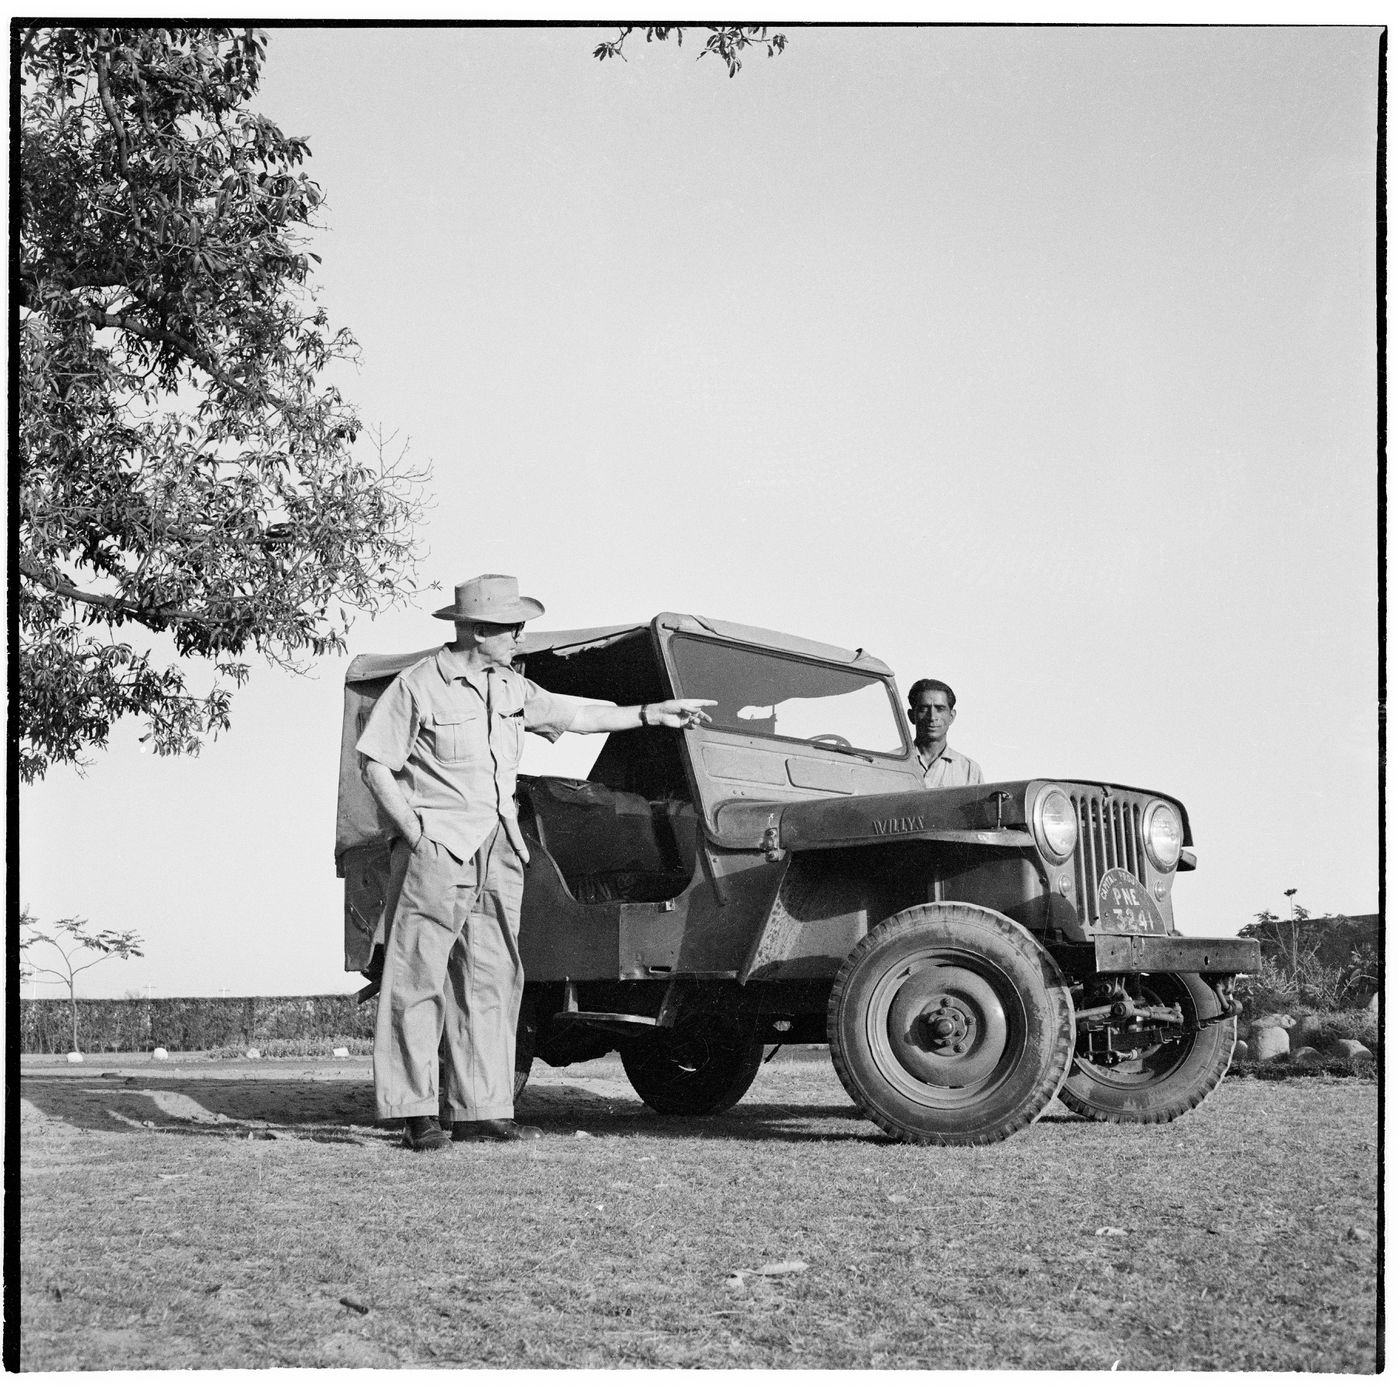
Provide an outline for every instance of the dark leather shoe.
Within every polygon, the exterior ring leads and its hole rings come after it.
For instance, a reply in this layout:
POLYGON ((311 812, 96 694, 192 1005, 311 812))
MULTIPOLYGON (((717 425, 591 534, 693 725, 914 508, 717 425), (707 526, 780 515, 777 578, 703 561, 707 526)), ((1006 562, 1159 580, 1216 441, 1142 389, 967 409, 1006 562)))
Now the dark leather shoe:
POLYGON ((415 1151, 432 1151, 446 1148, 450 1141, 436 1117, 428 1116, 414 1116, 405 1120, 404 1145, 415 1151))
POLYGON ((493 1141, 502 1142, 535 1140, 543 1137, 543 1131, 537 1127, 517 1124, 513 1119, 493 1119, 474 1121, 454 1121, 451 1127, 451 1137, 453 1142, 474 1142, 493 1141))

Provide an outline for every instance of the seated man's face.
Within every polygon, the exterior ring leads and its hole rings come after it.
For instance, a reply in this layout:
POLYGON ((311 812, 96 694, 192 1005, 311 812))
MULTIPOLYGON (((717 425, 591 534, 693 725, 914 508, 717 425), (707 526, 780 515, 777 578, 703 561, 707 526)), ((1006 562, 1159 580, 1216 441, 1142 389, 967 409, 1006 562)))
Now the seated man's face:
POLYGON ((946 737, 957 712, 949 703, 947 692, 939 690, 925 690, 909 711, 910 721, 915 730, 915 740, 917 745, 933 745, 946 737))

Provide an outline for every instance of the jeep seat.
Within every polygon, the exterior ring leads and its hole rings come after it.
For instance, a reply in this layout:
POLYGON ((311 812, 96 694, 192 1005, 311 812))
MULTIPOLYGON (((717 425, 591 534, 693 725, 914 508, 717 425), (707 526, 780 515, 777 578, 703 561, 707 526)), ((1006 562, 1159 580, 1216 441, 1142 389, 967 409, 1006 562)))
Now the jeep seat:
POLYGON ((694 865, 694 812, 684 803, 652 802, 635 793, 617 791, 595 782, 546 777, 521 777, 519 783, 520 797, 533 817, 539 841, 557 865, 571 893, 583 903, 618 900, 662 901, 678 895, 690 881, 694 865))

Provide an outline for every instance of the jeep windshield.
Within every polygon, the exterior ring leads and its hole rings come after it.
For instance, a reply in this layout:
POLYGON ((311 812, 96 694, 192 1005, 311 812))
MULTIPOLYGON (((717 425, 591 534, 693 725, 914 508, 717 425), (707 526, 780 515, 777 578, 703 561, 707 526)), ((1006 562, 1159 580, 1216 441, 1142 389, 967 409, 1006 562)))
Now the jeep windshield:
POLYGON ((710 712, 713 729, 891 756, 904 756, 906 745, 903 720, 888 687, 881 678, 810 658, 787 656, 679 634, 669 644, 680 696, 710 697, 718 702, 710 712))

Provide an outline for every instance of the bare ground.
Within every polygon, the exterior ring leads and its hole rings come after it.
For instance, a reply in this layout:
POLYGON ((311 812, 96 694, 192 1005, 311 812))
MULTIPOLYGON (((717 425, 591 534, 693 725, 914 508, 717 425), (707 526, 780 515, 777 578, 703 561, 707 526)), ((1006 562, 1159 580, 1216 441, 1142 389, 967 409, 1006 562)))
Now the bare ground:
POLYGON ((663 1119, 639 1105, 613 1059, 557 1072, 539 1066, 519 1113, 548 1131, 540 1145, 458 1146, 443 1155, 412 1155, 372 1123, 368 1059, 251 1061, 106 1057, 84 1066, 27 1057, 21 1069, 22 1226, 21 1367, 28 1370, 267 1366, 713 1367, 1376 1370, 1376 1086, 1357 1080, 1229 1081, 1207 1106, 1168 1128, 1097 1126, 1058 1110, 1007 1143, 986 1149, 917 1149, 889 1143, 854 1111, 827 1064, 781 1054, 737 1109, 711 1120, 663 1119), (806 1265, 787 1274, 758 1272, 780 1262, 806 1265))

